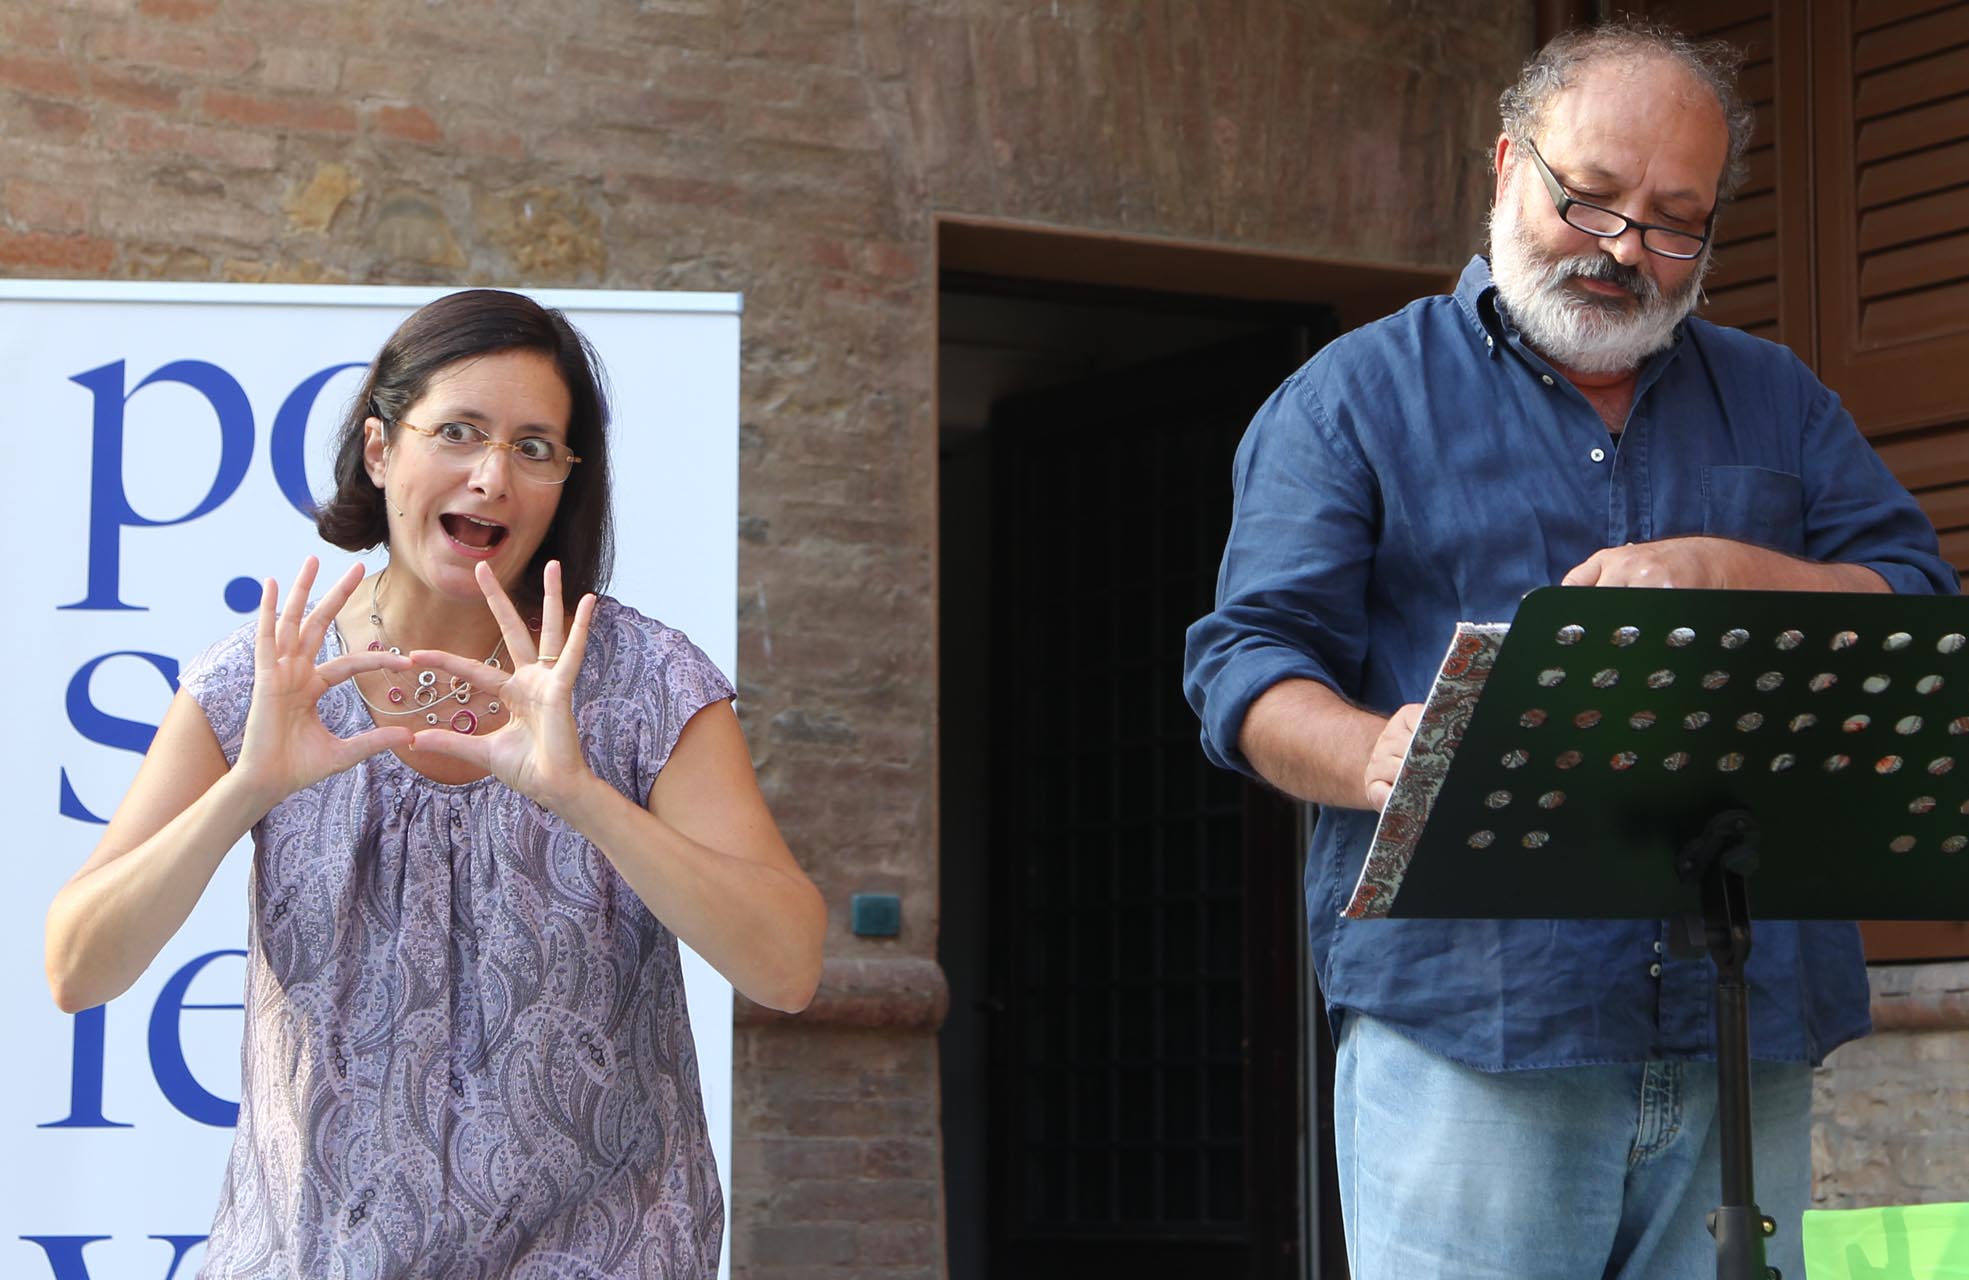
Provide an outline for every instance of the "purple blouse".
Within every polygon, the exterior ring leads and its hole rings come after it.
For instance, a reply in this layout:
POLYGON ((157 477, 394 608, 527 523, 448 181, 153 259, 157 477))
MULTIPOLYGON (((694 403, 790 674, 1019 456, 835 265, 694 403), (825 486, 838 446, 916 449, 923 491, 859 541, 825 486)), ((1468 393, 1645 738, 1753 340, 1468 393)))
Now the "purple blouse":
MULTIPOLYGON (((385 752, 286 799, 254 827, 240 1115, 201 1277, 451 1277, 580 1280, 715 1277, 724 1211, 702 1103, 676 940, 591 843, 551 813, 490 777, 459 786, 433 782, 385 752)), ((641 804, 690 716, 734 690, 688 637, 606 597, 596 610, 574 700, 585 757, 601 778, 641 804)), ((248 623, 196 658, 181 683, 206 713, 230 763, 237 760, 252 688, 254 624, 248 623)), ((344 737, 375 723, 349 681, 320 700, 325 726, 344 737)), ((323 659, 344 651, 340 632, 328 629, 323 659)))

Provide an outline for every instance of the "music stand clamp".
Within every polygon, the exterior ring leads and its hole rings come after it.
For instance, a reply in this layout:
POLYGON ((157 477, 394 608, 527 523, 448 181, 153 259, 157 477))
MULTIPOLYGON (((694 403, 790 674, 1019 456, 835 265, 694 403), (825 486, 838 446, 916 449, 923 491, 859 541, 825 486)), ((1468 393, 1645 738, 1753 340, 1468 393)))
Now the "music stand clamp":
POLYGON ((1957 597, 1545 587, 1522 601, 1451 760, 1402 865, 1384 879, 1374 912, 1398 917, 1667 920, 1679 950, 1714 958, 1722 1203, 1710 1221, 1724 1280, 1767 1280, 1763 1243, 1776 1227, 1755 1205, 1751 1148, 1747 962, 1753 916, 1788 920, 1933 919, 1937 903, 1969 901, 1969 602, 1957 597), (1754 870, 1759 886, 1755 909, 1746 883, 1754 870))

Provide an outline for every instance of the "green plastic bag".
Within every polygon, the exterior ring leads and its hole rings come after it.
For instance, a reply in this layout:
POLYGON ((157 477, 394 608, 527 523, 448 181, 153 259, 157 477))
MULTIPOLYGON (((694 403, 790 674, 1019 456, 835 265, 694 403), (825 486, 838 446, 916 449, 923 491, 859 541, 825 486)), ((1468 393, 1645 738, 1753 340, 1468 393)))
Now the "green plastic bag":
POLYGON ((1807 1280, 1969 1280, 1969 1202, 1832 1211, 1813 1210, 1803 1213, 1802 1242, 1807 1280))

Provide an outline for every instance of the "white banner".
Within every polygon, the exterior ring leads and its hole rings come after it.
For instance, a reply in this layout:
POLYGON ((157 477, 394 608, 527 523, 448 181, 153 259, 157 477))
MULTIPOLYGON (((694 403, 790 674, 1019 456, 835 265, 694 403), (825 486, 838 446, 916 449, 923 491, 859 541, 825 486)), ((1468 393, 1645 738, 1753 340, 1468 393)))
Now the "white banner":
MULTIPOLYGON (((8 850, 23 878, 0 899, 0 1275, 13 1280, 188 1280, 201 1261, 237 1113, 248 841, 229 855, 189 921, 130 991, 105 1006, 70 1017, 53 1007, 42 971, 44 915, 52 895, 88 854, 121 797, 190 657, 251 615, 264 576, 288 585, 305 554, 321 555, 325 584, 356 558, 380 569, 381 552, 360 558, 320 544, 302 505, 329 490, 332 437, 376 350, 408 312, 448 290, 0 281, 0 386, 4 386, 7 502, 0 503, 8 598, 20 608, 0 631, 0 669, 8 673, 14 730, 0 737, 8 850)), ((723 294, 528 291, 564 312, 595 343, 610 377, 617 552, 610 594, 687 633, 735 680, 739 296, 723 294)), ((688 996, 711 1133, 729 1205, 732 993, 719 976, 686 950, 688 996)))

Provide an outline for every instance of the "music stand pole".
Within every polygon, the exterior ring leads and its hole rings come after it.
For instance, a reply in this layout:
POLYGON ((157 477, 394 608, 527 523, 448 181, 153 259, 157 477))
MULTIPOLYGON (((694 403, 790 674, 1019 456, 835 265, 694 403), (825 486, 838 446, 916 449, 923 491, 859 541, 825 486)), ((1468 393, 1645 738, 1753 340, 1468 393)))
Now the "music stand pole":
POLYGON ((1744 971, 1752 943, 1746 880, 1757 864, 1759 829, 1748 811, 1730 810, 1718 815, 1678 856, 1677 877, 1700 887, 1703 913, 1684 917, 1684 938, 1675 951, 1686 959, 1706 949, 1716 963, 1714 1016, 1717 1039, 1717 1076, 1721 1203, 1708 1217, 1709 1229, 1716 1242, 1718 1280, 1769 1280, 1763 1242, 1776 1226, 1755 1203, 1747 983, 1744 971))

